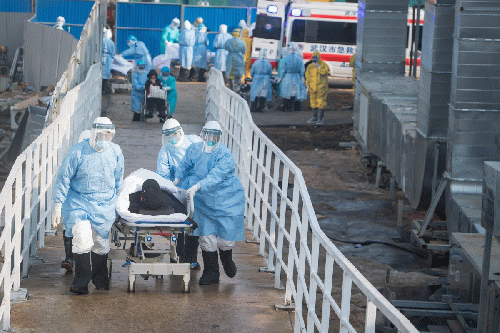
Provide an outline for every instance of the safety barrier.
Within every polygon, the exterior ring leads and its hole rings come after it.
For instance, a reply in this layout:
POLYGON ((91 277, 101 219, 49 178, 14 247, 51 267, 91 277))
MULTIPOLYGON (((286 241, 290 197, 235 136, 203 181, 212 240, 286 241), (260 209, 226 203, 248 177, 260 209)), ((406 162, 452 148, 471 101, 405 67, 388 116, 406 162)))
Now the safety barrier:
POLYGON ((41 134, 16 160, 8 176, 0 195, 0 213, 2 217, 2 231, 0 237, 0 246, 3 263, 0 273, 0 282, 2 286, 0 312, 3 329, 7 331, 10 327, 10 318, 11 300, 24 294, 20 291, 21 277, 26 276, 30 265, 36 259, 36 249, 44 246, 45 232, 51 229, 52 196, 52 187, 55 176, 62 159, 77 140, 82 130, 90 128, 91 121, 101 113, 101 55, 102 29, 105 17, 106 1, 96 0, 77 47, 64 74, 55 89, 51 104, 53 122, 45 128, 41 134))
POLYGON ((395 326, 399 332, 419 332, 408 319, 399 312, 347 259, 325 235, 319 225, 300 169, 263 134, 253 122, 247 102, 225 86, 221 72, 212 67, 207 85, 206 120, 218 120, 223 128, 223 141, 232 152, 235 159, 238 174, 244 186, 246 195, 246 214, 247 228, 253 231, 253 239, 259 243, 259 251, 266 259, 265 271, 273 272, 275 277, 274 288, 281 288, 283 282, 285 286, 284 306, 294 307, 295 313, 294 332, 327 332, 331 331, 354 332, 359 328, 366 332, 375 332, 378 311, 395 326), (365 319, 363 323, 358 320, 354 323, 350 320, 353 288, 357 288, 366 298, 365 319), (338 277, 342 277, 342 285, 337 285, 338 277))

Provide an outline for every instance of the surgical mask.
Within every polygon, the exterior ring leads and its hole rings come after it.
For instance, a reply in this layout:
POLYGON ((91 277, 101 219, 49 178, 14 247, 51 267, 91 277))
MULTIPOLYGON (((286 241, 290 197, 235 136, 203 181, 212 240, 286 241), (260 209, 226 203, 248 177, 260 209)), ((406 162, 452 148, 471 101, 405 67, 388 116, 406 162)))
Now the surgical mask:
POLYGON ((110 143, 109 141, 105 140, 96 140, 95 146, 97 151, 102 151, 106 150, 110 143))
POLYGON ((206 144, 208 147, 212 147, 216 145, 216 142, 212 140, 208 140, 210 141, 206 142, 206 144))
POLYGON ((312 58, 313 62, 318 62, 318 58, 316 57, 314 57, 312 58))

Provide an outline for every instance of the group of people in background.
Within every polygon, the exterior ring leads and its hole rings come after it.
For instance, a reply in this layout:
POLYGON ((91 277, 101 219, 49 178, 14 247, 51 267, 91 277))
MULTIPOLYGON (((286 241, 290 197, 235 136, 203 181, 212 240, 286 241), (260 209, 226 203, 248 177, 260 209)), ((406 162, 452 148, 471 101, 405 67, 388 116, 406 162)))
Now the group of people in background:
MULTIPOLYGON (((241 20, 238 27, 229 34, 227 25, 221 24, 213 42, 215 52, 213 66, 222 72, 231 89, 237 91, 245 81, 252 81, 250 88, 250 108, 252 112, 263 112, 266 102, 271 101, 273 92, 271 80, 273 73, 271 64, 268 60, 265 48, 260 51, 259 57, 252 66, 251 56, 252 48, 251 28, 247 26, 245 21, 241 20)), ((311 61, 304 65, 302 53, 297 44, 292 41, 288 47, 283 47, 277 71, 278 92, 283 100, 283 111, 288 112, 301 110, 301 104, 308 96, 313 115, 307 123, 319 125, 324 124, 324 113, 327 101, 329 68, 318 52, 313 53, 311 61)), ((208 53, 208 32, 202 17, 198 17, 193 24, 186 20, 183 25, 183 29, 179 31, 180 21, 177 17, 163 30, 159 48, 164 52, 175 43, 179 49, 180 71, 176 81, 182 82, 191 81, 196 75, 198 83, 206 81, 205 75, 208 53)), ((152 63, 150 54, 146 46, 134 36, 130 36, 127 40, 128 49, 121 54, 123 58, 136 60, 136 69, 132 75, 131 109, 134 114, 133 121, 140 120, 141 106, 149 94, 146 83, 155 70, 152 63)), ((170 60, 167 66, 161 67, 161 76, 155 75, 162 87, 168 86, 167 99, 171 108, 165 113, 158 101, 153 100, 147 103, 148 118, 156 108, 161 123, 174 114, 177 95, 175 87, 176 80, 170 73, 170 60)), ((109 34, 105 34, 103 42, 103 92, 109 90, 109 67, 115 52, 109 34)))

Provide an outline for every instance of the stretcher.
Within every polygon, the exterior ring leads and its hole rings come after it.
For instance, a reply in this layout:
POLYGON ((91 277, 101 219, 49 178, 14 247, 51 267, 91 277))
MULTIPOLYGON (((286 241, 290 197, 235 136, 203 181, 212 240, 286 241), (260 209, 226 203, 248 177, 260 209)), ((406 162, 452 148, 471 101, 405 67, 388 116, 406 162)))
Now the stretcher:
POLYGON ((115 247, 110 250, 108 263, 109 273, 111 278, 113 260, 125 260, 123 267, 128 267, 128 292, 135 293, 136 276, 141 275, 145 280, 150 277, 161 278, 166 275, 178 275, 183 276, 183 292, 189 292, 190 270, 190 263, 180 263, 178 254, 176 252, 177 239, 181 233, 191 232, 197 225, 190 218, 194 209, 192 197, 187 201, 185 191, 173 185, 171 181, 165 179, 152 171, 144 169, 139 169, 128 176, 124 181, 118 192, 116 211, 118 216, 111 230, 111 244, 115 247), (132 213, 128 210, 129 206, 129 194, 142 190, 142 183, 148 179, 155 179, 159 184, 161 188, 169 191, 186 206, 187 214, 177 213, 166 215, 145 215, 132 213), (153 239, 161 239, 162 246, 158 246, 153 243, 153 239))

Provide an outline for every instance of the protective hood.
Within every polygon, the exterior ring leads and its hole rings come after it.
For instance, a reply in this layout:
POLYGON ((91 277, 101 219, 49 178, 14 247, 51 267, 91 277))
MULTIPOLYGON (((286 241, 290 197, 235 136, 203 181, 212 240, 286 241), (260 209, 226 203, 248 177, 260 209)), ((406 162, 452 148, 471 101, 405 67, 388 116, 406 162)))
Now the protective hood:
POLYGON ((319 52, 315 51, 314 53, 313 51, 311 58, 315 56, 318 57, 318 64, 322 64, 324 62, 321 60, 321 56, 319 52))
POLYGON ((93 121, 89 142, 92 148, 98 152, 102 152, 102 151, 106 150, 115 134, 115 128, 110 119, 106 117, 98 117, 93 121))
POLYGON ((173 147, 180 147, 184 141, 185 137, 183 130, 178 121, 170 117, 164 124, 162 128, 162 143, 163 145, 167 144, 173 147))
POLYGON ((222 33, 227 33, 227 29, 228 29, 227 25, 223 24, 222 23, 219 27, 219 32, 222 33))
POLYGON ((249 32, 247 28, 243 28, 245 29, 242 29, 242 37, 247 37, 249 36, 249 32))
POLYGON ((192 26, 190 22, 186 20, 184 23, 184 28, 189 30, 193 27, 192 26))
POLYGON ((180 26, 180 20, 178 18, 174 18, 171 23, 171 25, 170 23, 171 27, 176 28, 180 26))

